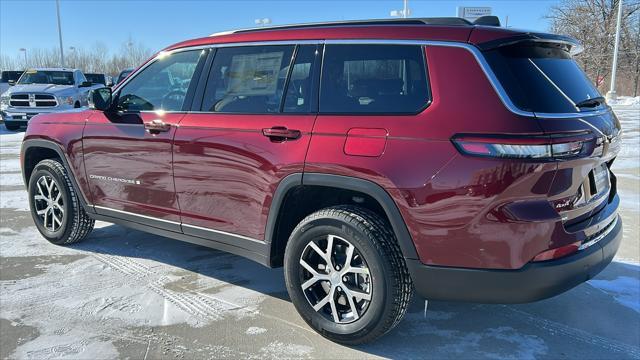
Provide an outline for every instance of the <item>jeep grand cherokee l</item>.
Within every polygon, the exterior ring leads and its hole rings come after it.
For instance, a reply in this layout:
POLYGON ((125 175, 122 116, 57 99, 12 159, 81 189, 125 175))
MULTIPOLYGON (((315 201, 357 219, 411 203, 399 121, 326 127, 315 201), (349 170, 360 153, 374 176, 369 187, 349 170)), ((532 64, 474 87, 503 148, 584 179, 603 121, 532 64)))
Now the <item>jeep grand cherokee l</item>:
POLYGON ((93 90, 90 110, 69 113, 40 115, 31 120, 20 154, 34 222, 43 236, 54 244, 70 244, 85 239, 98 219, 245 256, 269 267, 283 266, 289 297, 305 321, 322 335, 342 343, 355 344, 373 340, 393 328, 404 316, 414 289, 427 299, 499 303, 530 302, 559 294, 597 275, 612 259, 622 238, 615 176, 609 171, 619 149, 620 123, 572 58, 579 44, 569 37, 476 25, 455 19, 411 19, 300 25, 236 31, 178 43, 159 52, 114 89, 93 90))

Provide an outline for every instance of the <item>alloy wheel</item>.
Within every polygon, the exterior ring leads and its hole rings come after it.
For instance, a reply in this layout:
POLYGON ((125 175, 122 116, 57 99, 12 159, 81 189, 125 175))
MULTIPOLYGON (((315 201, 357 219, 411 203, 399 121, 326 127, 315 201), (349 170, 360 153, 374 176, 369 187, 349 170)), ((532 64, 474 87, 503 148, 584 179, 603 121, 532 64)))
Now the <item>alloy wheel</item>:
POLYGON ((44 228, 53 232, 57 231, 62 225, 64 218, 65 210, 63 197, 59 187, 55 180, 51 176, 43 175, 37 180, 36 184, 37 188, 34 197, 34 207, 37 215, 42 219, 44 228))
POLYGON ((303 292, 307 300, 314 310, 332 322, 344 324, 355 321, 364 315, 370 303, 372 297, 373 285, 368 265, 359 251, 349 241, 334 235, 327 236, 308 243, 302 253, 300 259, 300 281, 303 292))

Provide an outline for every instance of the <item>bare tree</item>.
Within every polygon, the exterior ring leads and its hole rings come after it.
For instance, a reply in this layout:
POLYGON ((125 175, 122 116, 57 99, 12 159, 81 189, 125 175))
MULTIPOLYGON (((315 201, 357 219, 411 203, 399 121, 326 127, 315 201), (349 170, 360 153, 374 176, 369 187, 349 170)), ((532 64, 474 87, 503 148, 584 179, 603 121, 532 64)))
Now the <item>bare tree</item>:
MULTIPOLYGON (((98 42, 93 44, 90 48, 78 47, 71 48, 67 51, 66 62, 65 66, 71 68, 78 68, 86 72, 92 72, 103 73, 111 75, 116 75, 122 70, 126 68, 138 66, 152 55, 152 51, 140 43, 129 41, 122 44, 119 52, 110 54, 108 47, 103 43, 98 42)), ((59 52, 58 48, 44 49, 34 48, 36 49, 29 49, 28 67, 59 67, 59 52)), ((0 55, 0 70, 19 70, 25 67, 24 60, 19 54, 14 57, 4 55, 0 55)))
MULTIPOLYGON (((584 51, 575 58, 600 90, 604 92, 608 83, 611 70, 615 33, 617 11, 619 0, 563 0, 557 5, 552 7, 547 17, 551 22, 551 31, 557 33, 571 36, 579 40, 584 45, 584 51)), ((630 79, 637 79, 640 68, 640 26, 637 25, 640 17, 640 1, 624 0, 623 7, 622 26, 618 76, 619 94, 638 94, 638 81, 630 81, 630 79)))

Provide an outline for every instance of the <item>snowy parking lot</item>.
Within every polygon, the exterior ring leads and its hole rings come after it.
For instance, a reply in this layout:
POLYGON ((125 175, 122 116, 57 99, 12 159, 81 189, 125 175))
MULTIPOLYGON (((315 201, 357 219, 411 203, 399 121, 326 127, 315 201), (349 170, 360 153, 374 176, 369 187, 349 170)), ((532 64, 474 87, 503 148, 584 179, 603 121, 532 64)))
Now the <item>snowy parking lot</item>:
POLYGON ((268 269, 243 258, 218 251, 100 222, 86 242, 68 247, 53 246, 42 238, 32 223, 19 165, 19 152, 23 133, 8 132, 2 127, 0 136, 0 358, 73 358, 78 359, 141 358, 370 358, 374 357, 497 358, 640 358, 640 103, 624 102, 613 106, 623 126, 623 150, 613 166, 618 179, 625 238, 614 262, 594 279, 552 299, 521 305, 488 305, 442 302, 430 302, 425 318, 422 299, 415 299, 405 320, 393 331, 375 343, 356 347, 347 347, 325 340, 303 322, 288 299, 281 269, 268 269))

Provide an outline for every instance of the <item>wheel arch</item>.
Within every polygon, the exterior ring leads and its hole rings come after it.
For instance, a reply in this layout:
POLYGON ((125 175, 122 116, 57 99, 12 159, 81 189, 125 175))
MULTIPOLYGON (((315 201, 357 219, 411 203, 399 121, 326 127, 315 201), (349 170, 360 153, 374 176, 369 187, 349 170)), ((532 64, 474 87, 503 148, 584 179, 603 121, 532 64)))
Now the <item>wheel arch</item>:
POLYGON ((75 191, 79 196, 80 201, 85 211, 93 213, 93 207, 89 205, 84 193, 79 186, 74 172, 70 166, 68 160, 59 144, 52 141, 40 139, 31 139, 23 141, 21 149, 21 156, 20 156, 23 180, 24 184, 28 188, 29 181, 31 174, 38 163, 45 159, 59 159, 68 174, 75 191))
MULTIPOLYGON (((354 196, 362 197, 362 204, 386 218, 392 228, 401 249, 404 259, 418 259, 416 249, 405 223, 396 204, 388 192, 376 183, 360 178, 339 175, 316 173, 296 173, 287 176, 280 183, 274 193, 270 207, 265 232, 265 240, 268 245, 269 254, 267 258, 271 267, 281 267, 283 253, 290 234, 290 230, 305 216, 326 206, 311 206, 306 202, 296 207, 297 213, 291 213, 288 208, 292 201, 300 200, 300 193, 309 192, 316 195, 319 193, 312 191, 321 188, 325 191, 338 191, 344 196, 354 196)), ((327 206, 339 204, 329 202, 327 206)), ((321 201, 317 203, 322 205, 321 201)))

